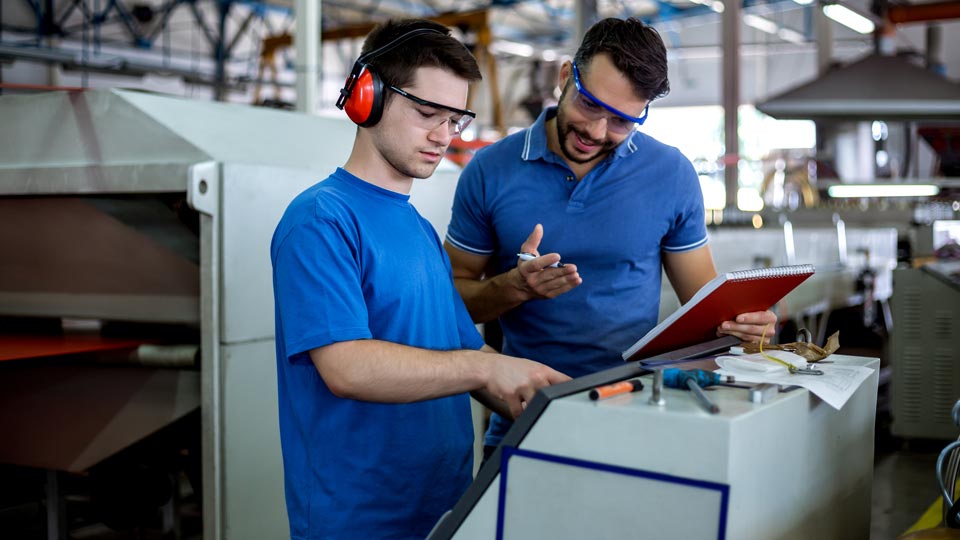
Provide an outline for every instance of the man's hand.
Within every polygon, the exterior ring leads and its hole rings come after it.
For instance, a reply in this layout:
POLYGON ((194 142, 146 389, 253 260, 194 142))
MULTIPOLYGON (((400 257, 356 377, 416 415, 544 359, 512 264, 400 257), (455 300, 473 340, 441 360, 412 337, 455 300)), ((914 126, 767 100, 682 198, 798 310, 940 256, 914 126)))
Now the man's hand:
POLYGON ((560 267, 550 267, 560 261, 561 256, 557 253, 551 253, 541 256, 538 251, 539 245, 543 237, 543 228, 541 224, 537 224, 532 232, 520 248, 520 252, 532 254, 536 257, 528 261, 519 261, 516 269, 514 287, 525 295, 524 300, 554 298, 578 286, 582 283, 575 264, 566 264, 560 267))
POLYGON ((735 321, 729 321, 723 322, 717 330, 717 336, 728 335, 735 336, 746 342, 759 342, 761 338, 768 344, 776 331, 777 316, 773 312, 767 311, 746 313, 738 315, 735 321))
POLYGON ((485 388, 491 395, 505 402, 509 408, 511 415, 515 418, 519 416, 540 388, 568 381, 569 377, 547 366, 534 361, 499 354, 491 353, 487 382, 485 388))

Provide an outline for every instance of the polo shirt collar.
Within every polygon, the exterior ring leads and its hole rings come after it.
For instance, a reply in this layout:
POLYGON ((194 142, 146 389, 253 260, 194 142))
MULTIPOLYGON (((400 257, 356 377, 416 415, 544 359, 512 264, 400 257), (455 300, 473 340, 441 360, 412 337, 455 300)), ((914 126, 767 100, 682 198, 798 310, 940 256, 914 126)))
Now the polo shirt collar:
MULTIPOLYGON (((557 106, 552 106, 544 109, 534 123, 526 131, 521 156, 524 161, 533 161, 539 159, 544 159, 548 156, 553 154, 548 148, 547 142, 546 125, 547 120, 555 117, 557 106)), ((614 159, 629 155, 637 150, 640 138, 639 131, 636 130, 613 150, 614 159)))

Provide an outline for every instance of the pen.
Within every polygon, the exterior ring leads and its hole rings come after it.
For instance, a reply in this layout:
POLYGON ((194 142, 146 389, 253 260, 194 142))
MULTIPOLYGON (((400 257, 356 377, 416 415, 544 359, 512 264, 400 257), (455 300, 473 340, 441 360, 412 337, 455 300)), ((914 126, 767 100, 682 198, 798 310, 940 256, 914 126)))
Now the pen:
POLYGON ((621 394, 639 391, 643 389, 642 381, 638 379, 621 382, 594 388, 589 393, 590 400, 596 400, 610 397, 621 394))
MULTIPOLYGON (((537 256, 530 253, 522 252, 517 254, 517 257, 522 261, 529 261, 537 257, 537 256)), ((563 267, 564 265, 559 262, 547 266, 552 267, 563 267)))

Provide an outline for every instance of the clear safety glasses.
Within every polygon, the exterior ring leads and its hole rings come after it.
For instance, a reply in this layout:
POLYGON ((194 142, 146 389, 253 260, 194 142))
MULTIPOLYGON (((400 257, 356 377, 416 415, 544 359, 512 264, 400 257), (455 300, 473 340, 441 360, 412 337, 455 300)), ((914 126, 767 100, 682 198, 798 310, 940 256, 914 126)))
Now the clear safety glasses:
POLYGON ((385 85, 389 89, 422 107, 413 109, 414 113, 410 115, 418 126, 431 131, 446 123, 450 136, 458 135, 464 131, 477 115, 471 110, 459 109, 420 98, 392 85, 385 85), (453 116, 446 115, 445 111, 454 112, 453 116))

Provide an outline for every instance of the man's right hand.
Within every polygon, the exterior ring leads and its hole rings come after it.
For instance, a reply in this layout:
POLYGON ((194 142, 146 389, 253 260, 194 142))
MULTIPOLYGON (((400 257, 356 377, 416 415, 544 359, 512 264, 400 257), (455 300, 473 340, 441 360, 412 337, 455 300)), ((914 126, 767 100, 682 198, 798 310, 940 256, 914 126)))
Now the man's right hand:
POLYGON ((521 247, 520 252, 532 254, 537 257, 528 261, 519 261, 516 269, 516 278, 514 282, 514 287, 525 295, 527 300, 553 298, 567 292, 580 285, 582 281, 575 264, 565 264, 560 267, 550 267, 560 261, 560 255, 556 253, 550 253, 540 256, 538 249, 544 233, 542 225, 538 223, 521 247))
POLYGON ((569 377, 543 364, 530 360, 492 353, 489 359, 489 370, 485 389, 493 396, 505 402, 509 408, 511 415, 515 418, 519 416, 540 388, 568 381, 569 377))

